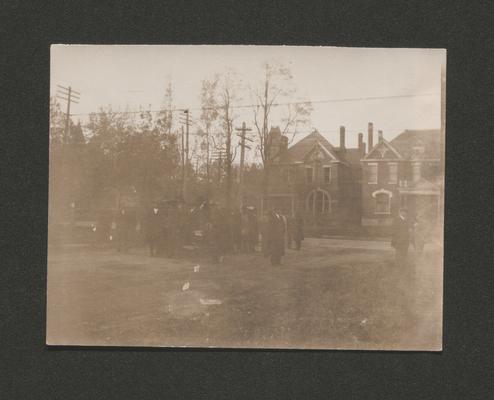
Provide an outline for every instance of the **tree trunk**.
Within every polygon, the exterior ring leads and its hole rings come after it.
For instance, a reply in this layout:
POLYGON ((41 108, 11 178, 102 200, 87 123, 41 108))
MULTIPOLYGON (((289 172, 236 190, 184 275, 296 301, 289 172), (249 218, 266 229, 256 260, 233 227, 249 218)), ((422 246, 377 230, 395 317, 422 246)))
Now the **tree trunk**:
POLYGON ((207 199, 209 203, 210 191, 210 153, 209 132, 209 127, 207 127, 206 130, 206 176, 207 182, 206 187, 207 199))
POLYGON ((269 163, 265 162, 263 170, 262 192, 261 213, 263 214, 267 211, 268 211, 270 207, 269 202, 269 195, 270 173, 270 168, 269 163))
POLYGON ((226 144, 226 159, 225 157, 226 166, 225 164, 226 170, 226 199, 225 197, 226 204, 226 208, 230 211, 231 201, 231 197, 232 175, 232 168, 231 143, 231 137, 230 128, 228 128, 226 144))

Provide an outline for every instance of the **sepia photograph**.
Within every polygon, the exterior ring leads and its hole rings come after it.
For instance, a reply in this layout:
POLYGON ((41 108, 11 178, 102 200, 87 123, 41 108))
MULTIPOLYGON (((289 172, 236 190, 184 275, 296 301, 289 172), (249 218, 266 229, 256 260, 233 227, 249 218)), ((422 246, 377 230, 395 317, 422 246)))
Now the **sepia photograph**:
POLYGON ((445 149, 446 49, 215 45, 58 45, 51 45, 50 90, 48 239, 46 344, 51 345, 222 348, 441 351, 443 331, 443 252, 445 149))

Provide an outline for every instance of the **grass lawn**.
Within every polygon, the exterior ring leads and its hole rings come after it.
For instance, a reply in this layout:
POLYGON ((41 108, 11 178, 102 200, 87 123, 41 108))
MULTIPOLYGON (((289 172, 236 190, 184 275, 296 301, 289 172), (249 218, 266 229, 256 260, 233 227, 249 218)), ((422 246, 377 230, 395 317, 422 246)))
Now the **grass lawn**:
POLYGON ((387 349, 403 350, 426 349, 440 349, 442 331, 442 254, 439 248, 429 249, 420 257, 411 254, 411 267, 396 266, 389 243, 330 239, 306 239, 302 251, 288 250, 282 266, 274 267, 259 254, 227 256, 222 264, 211 264, 208 259, 194 255, 179 259, 150 258, 145 249, 136 249, 127 254, 120 254, 110 249, 95 249, 85 246, 53 247, 49 248, 47 343, 55 344, 223 347, 387 349))

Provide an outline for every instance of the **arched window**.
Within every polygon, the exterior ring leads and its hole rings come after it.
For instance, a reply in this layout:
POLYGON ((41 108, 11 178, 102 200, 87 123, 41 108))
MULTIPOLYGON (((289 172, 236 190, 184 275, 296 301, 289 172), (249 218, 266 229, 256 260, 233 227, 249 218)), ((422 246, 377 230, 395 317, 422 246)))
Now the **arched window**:
POLYGON ((320 190, 314 190, 309 193, 306 200, 306 209, 314 215, 322 213, 331 213, 331 198, 329 194, 325 191, 318 189, 320 190))
POLYGON ((392 193, 389 191, 382 189, 373 193, 372 195, 375 199, 375 213, 378 214, 390 214, 391 210, 391 201, 392 193))

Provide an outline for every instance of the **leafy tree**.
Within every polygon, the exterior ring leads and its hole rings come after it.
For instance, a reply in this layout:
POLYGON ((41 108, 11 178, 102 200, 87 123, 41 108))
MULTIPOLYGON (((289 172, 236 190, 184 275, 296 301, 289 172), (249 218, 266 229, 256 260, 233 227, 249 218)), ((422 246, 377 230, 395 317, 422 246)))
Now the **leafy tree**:
POLYGON ((62 110, 61 106, 56 97, 50 97, 50 126, 49 130, 50 136, 50 145, 52 148, 57 146, 61 146, 63 142, 64 133, 65 125, 65 115, 62 110))
POLYGON ((168 133, 169 127, 159 122, 159 118, 154 117, 150 111, 143 111, 136 115, 125 113, 115 113, 110 108, 91 115, 88 129, 91 133, 89 143, 95 163, 94 167, 96 190, 101 191, 111 188, 121 195, 131 191, 136 193, 142 206, 146 206, 160 197, 176 195, 179 177, 177 173, 179 162, 176 135, 168 133))

